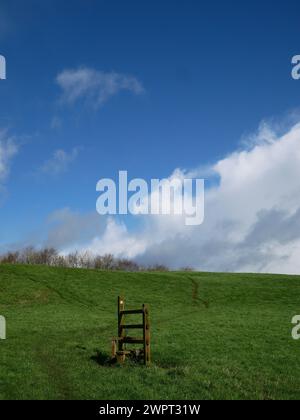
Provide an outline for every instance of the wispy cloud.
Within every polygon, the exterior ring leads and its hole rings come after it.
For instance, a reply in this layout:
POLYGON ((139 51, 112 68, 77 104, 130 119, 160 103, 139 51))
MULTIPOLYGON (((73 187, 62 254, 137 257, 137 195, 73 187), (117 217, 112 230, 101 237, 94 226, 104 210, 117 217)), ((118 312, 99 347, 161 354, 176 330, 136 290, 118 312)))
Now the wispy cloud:
POLYGON ((56 130, 60 129, 62 126, 62 119, 57 116, 54 116, 51 121, 50 125, 51 129, 56 130))
POLYGON ((62 91, 61 100, 65 103, 72 104, 81 99, 87 100, 90 103, 97 107, 101 106, 112 97, 116 95, 121 91, 127 91, 137 95, 142 94, 144 90, 142 83, 135 77, 119 73, 99 71, 85 67, 75 69, 68 69, 63 71, 57 76, 56 81, 62 91))
POLYGON ((17 146, 13 137, 9 137, 6 130, 2 130, 1 132, 0 130, 0 186, 3 185, 9 174, 10 170, 10 166, 12 158, 17 154, 18 150, 18 146, 17 146))
POLYGON ((60 149, 56 150, 51 158, 44 163, 40 169, 41 172, 46 174, 53 175, 57 175, 66 172, 71 164, 75 161, 78 156, 79 152, 79 148, 74 148, 69 152, 64 151, 66 150, 60 149))

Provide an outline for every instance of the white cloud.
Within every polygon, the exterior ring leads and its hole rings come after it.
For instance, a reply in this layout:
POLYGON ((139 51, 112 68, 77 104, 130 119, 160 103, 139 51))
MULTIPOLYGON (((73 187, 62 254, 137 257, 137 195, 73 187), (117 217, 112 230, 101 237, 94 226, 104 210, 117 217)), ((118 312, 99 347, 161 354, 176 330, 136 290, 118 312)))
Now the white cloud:
POLYGON ((79 152, 79 148, 73 148, 69 153, 61 149, 56 150, 53 155, 49 160, 44 163, 40 169, 41 172, 52 175, 57 175, 61 173, 66 172, 71 164, 75 161, 77 157, 79 152))
MULTIPOLYGON (((189 265, 201 270, 220 271, 270 272, 300 274, 300 124, 295 124, 283 134, 278 135, 270 126, 263 125, 255 139, 251 138, 252 147, 237 151, 218 161, 205 169, 206 174, 215 174, 219 179, 219 184, 206 190, 205 219, 203 224, 195 227, 185 226, 184 218, 180 216, 138 216, 144 223, 138 229, 117 219, 101 219, 103 223, 100 233, 96 228, 93 236, 75 247, 101 253, 112 253, 120 257, 134 258, 143 263, 163 263, 175 268, 189 265)), ((189 173, 176 169, 176 175, 202 177, 202 170, 194 170, 189 173)))
POLYGON ((138 255, 146 251, 148 243, 148 239, 145 235, 145 238, 141 237, 137 238, 135 235, 131 235, 128 231, 126 226, 122 223, 116 223, 112 218, 108 218, 105 230, 101 237, 95 237, 92 241, 86 248, 89 252, 93 253, 97 252, 101 255, 112 254, 118 257, 123 256, 130 258, 134 258, 138 255))
POLYGON ((6 130, 2 130, 1 132, 0 130, 0 185, 4 183, 7 178, 9 174, 10 170, 10 166, 12 158, 17 154, 18 150, 18 148, 15 142, 14 138, 8 136, 6 130))
POLYGON ((80 68, 64 70, 57 76, 56 81, 62 90, 62 101, 69 104, 72 104, 81 99, 85 99, 97 107, 102 105, 113 96, 117 95, 121 91, 128 91, 134 94, 138 95, 144 92, 143 84, 134 77, 114 72, 105 72, 85 67, 80 68))

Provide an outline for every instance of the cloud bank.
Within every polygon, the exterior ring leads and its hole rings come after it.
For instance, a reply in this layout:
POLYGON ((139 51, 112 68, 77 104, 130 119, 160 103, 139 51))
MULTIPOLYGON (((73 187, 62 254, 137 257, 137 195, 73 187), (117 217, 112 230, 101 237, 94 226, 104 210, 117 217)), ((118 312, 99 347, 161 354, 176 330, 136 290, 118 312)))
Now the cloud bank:
POLYGON ((114 72, 105 72, 85 67, 75 69, 70 69, 62 71, 56 78, 56 82, 62 90, 62 94, 61 98, 62 102, 69 104, 73 104, 77 101, 83 99, 97 107, 101 106, 112 97, 123 91, 127 91, 137 95, 142 94, 144 90, 142 83, 132 76, 122 74, 114 72))
MULTIPOLYGON (((264 124, 244 149, 236 151, 216 162, 205 170, 205 174, 214 174, 219 181, 216 186, 206 189, 205 220, 202 225, 194 227, 186 226, 180 216, 139 216, 142 222, 139 228, 129 228, 124 221, 114 218, 103 219, 103 225, 100 233, 95 223, 95 229, 86 240, 80 243, 80 249, 98 253, 103 254, 111 251, 115 256, 133 258, 142 263, 162 263, 174 268, 191 266, 199 270, 245 272, 265 272, 299 274, 300 270, 300 124, 295 124, 283 134, 278 134, 271 127, 264 124)), ((201 177, 203 171, 196 169, 191 172, 176 169, 176 175, 201 177)), ((85 215, 77 218, 76 227, 84 231, 85 215)), ((66 218, 57 229, 63 229, 69 218, 65 214, 66 218)), ((68 242, 68 251, 72 250, 72 245, 68 242)), ((62 241, 59 248, 64 249, 62 241)), ((75 249, 79 249, 78 242, 75 249)))

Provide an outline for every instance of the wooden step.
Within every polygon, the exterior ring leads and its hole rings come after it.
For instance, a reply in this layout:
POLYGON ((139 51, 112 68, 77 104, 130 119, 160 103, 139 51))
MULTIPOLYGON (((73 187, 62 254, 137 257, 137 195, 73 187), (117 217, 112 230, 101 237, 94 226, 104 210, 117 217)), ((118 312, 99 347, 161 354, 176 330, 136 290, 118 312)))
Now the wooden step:
POLYGON ((135 310, 126 310, 120 311, 120 315, 124 315, 139 314, 143 314, 144 312, 144 310, 142 309, 139 309, 135 310))
POLYGON ((129 344, 143 344, 144 342, 144 340, 140 338, 126 337, 120 337, 119 340, 119 342, 121 342, 129 344))
POLYGON ((143 324, 133 324, 131 325, 120 325, 120 328, 125 329, 142 329, 144 328, 143 324))

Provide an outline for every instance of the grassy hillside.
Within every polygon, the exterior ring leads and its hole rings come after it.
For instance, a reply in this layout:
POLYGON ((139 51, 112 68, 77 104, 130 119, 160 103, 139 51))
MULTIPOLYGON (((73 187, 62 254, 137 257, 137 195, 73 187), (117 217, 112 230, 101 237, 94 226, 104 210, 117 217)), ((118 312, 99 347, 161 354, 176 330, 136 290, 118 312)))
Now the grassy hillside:
POLYGON ((120 273, 40 267, 0 265, 0 314, 6 316, 8 325, 8 339, 0 342, 0 399, 38 398, 51 399, 207 399, 257 398, 262 399, 287 398, 300 399, 300 343, 291 339, 291 318, 300 312, 300 277, 186 273, 120 273), (109 354, 111 337, 116 336, 116 299, 119 293, 127 297, 127 305, 134 308, 144 302, 150 304, 152 329, 152 351, 153 365, 149 368, 135 365, 109 366, 104 363, 109 354))

